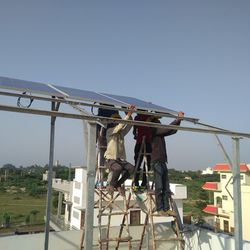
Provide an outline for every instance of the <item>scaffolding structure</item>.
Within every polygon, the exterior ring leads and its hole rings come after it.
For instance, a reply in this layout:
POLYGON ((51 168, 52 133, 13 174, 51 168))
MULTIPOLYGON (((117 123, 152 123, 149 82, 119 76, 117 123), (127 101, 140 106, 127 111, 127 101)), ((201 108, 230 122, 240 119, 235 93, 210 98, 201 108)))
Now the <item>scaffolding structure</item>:
MULTIPOLYGON (((138 240, 133 239, 130 232, 130 226, 128 217, 131 210, 136 207, 139 207, 144 214, 145 212, 145 219, 142 228, 138 249, 144 249, 143 246, 148 245, 148 240, 145 244, 146 235, 151 239, 151 243, 147 246, 150 249, 156 250, 157 248, 158 242, 170 241, 179 243, 178 249, 184 250, 185 244, 182 233, 182 225, 178 218, 178 211, 174 205, 174 201, 170 199, 171 208, 176 212, 176 216, 160 215, 155 210, 155 195, 153 190, 143 193, 134 193, 131 188, 127 188, 125 192, 125 196, 121 196, 117 191, 110 195, 106 189, 107 188, 99 187, 94 190, 97 197, 95 204, 94 209, 98 210, 97 216, 98 220, 98 245, 100 250, 103 249, 113 249, 113 244, 110 248, 110 242, 115 242, 115 249, 119 249, 121 243, 123 247, 125 242, 128 249, 132 249, 134 242, 138 243, 138 240), (170 237, 162 237, 161 235, 157 235, 157 231, 155 225, 155 217, 171 218, 172 233, 174 235, 170 237), (117 216, 120 216, 120 228, 115 236, 110 234, 110 230, 112 226, 112 221, 117 220, 117 216), (132 196, 136 197, 136 202, 132 204, 132 196)), ((81 240, 80 249, 84 249, 83 245, 85 230, 83 230, 81 240)))
MULTIPOLYGON (((133 207, 139 207, 144 214, 145 212, 145 219, 143 225, 138 248, 139 250, 143 248, 143 243, 145 240, 146 233, 148 233, 148 237, 151 238, 151 244, 147 244, 147 248, 156 250, 159 242, 165 242, 170 241, 175 242, 179 242, 179 249, 184 250, 185 244, 181 230, 183 229, 182 224, 177 207, 172 198, 169 198, 169 202, 172 210, 177 214, 174 217, 157 213, 155 206, 155 201, 154 182, 149 186, 149 177, 152 173, 149 169, 147 159, 148 153, 146 152, 145 137, 143 137, 138 159, 142 156, 142 160, 141 165, 145 164, 145 168, 147 179, 147 189, 143 192, 134 192, 133 190, 134 181, 132 181, 131 187, 125 188, 125 195, 118 194, 120 192, 109 193, 104 184, 104 171, 105 167, 99 159, 103 157, 101 154, 102 150, 98 150, 97 159, 96 184, 95 191, 97 199, 94 208, 98 210, 98 244, 100 250, 104 249, 108 250, 110 246, 110 242, 115 242, 115 250, 119 249, 120 244, 126 243, 129 250, 132 249, 133 243, 139 240, 133 240, 130 234, 130 227, 128 215, 133 207), (174 236, 170 237, 162 237, 158 235, 155 225, 155 217, 172 217, 171 226, 174 236), (122 217, 119 230, 116 236, 110 236, 110 229, 112 226, 112 222, 116 217, 122 215, 122 217), (131 198, 135 198, 135 203, 131 205, 131 198)), ((84 229, 83 231, 80 245, 80 249, 83 249, 84 229)), ((138 170, 138 160, 136 166, 135 175, 138 170)))
MULTIPOLYGON (((63 104, 92 107, 103 107, 101 103, 111 104, 116 105, 114 109, 125 112, 130 104, 136 104, 138 99, 105 94, 79 90, 57 86, 53 84, 39 83, 15 79, 4 77, 0 77, 0 88, 4 90, 0 92, 0 95, 7 97, 18 98, 19 105, 22 97, 30 100, 30 104, 25 107, 21 105, 16 106, 0 103, 0 110, 3 111, 46 116, 51 118, 50 125, 49 167, 48 178, 48 186, 46 212, 45 235, 44 249, 48 250, 49 240, 49 226, 51 206, 51 201, 52 171, 54 155, 55 129, 56 117, 82 120, 85 125, 84 132, 87 141, 86 146, 87 171, 86 200, 87 200, 85 218, 85 226, 88 230, 85 231, 84 247, 89 250, 93 248, 93 214, 95 187, 96 145, 96 124, 100 122, 111 122, 142 126, 159 127, 163 127, 190 132, 205 133, 215 135, 218 142, 218 146, 222 151, 231 168, 233 175, 234 209, 234 221, 235 229, 234 233, 235 243, 235 249, 243 250, 242 235, 242 220, 241 201, 240 178, 240 139, 245 138, 250 138, 250 133, 236 132, 201 123, 195 118, 184 117, 184 120, 203 127, 189 127, 160 124, 154 124, 150 122, 132 121, 127 121, 116 119, 103 117, 99 117, 89 114, 78 114, 71 112, 63 112, 58 110, 63 104), (233 146, 233 153, 230 159, 217 135, 223 135, 231 137, 233 146), (45 102, 50 104, 50 109, 44 107, 34 108, 30 108, 32 101, 45 102), (89 92, 92 95, 88 96, 89 92)), ((149 114, 160 112, 162 117, 176 117, 176 113, 173 111, 139 100, 138 104, 138 108, 148 111, 143 112, 139 111, 140 113, 149 114)))

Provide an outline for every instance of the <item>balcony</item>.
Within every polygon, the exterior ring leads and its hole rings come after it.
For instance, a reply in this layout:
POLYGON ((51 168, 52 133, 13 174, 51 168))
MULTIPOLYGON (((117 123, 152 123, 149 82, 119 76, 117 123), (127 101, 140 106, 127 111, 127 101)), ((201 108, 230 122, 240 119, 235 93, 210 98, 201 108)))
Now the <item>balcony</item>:
POLYGON ((53 178, 52 183, 52 188, 55 190, 62 192, 70 193, 70 188, 71 182, 69 181, 64 180, 55 178, 53 178))
POLYGON ((212 205, 207 205, 203 210, 203 212, 208 213, 213 215, 217 215, 218 213, 218 208, 216 206, 212 205))
POLYGON ((206 182, 202 187, 202 189, 212 191, 221 191, 221 183, 219 182, 206 182))

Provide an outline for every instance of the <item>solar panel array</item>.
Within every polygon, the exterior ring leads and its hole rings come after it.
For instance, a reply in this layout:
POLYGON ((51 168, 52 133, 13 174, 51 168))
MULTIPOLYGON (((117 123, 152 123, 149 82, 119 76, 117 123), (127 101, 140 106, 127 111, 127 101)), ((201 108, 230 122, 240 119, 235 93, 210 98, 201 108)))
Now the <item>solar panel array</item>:
POLYGON ((166 113, 174 115, 177 115, 177 112, 154 104, 149 102, 144 101, 136 98, 124 96, 103 93, 99 93, 91 91, 77 89, 50 84, 40 83, 22 80, 4 77, 0 77, 0 88, 5 89, 24 92, 30 92, 30 93, 46 95, 51 96, 62 97, 66 99, 66 100, 71 99, 75 100, 92 102, 104 104, 110 104, 121 107, 126 107, 130 105, 134 105, 138 108, 149 111, 166 113))

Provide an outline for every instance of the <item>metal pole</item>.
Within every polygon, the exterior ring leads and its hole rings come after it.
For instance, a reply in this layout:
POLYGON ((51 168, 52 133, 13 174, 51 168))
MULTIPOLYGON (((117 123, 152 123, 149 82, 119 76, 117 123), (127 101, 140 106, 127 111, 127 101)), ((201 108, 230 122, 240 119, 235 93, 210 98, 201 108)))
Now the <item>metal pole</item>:
POLYGON ((242 231, 242 218, 241 197, 241 185, 240 170, 240 166, 239 145, 239 137, 232 137, 233 147, 233 163, 232 167, 233 177, 233 187, 234 207, 234 225, 235 245, 235 249, 239 250, 243 250, 242 231))
POLYGON ((232 166, 233 164, 230 158, 222 144, 218 136, 218 135, 215 134, 215 135, 217 142, 218 145, 222 151, 223 155, 224 154, 225 159, 229 164, 232 172, 232 166))
MULTIPOLYGON (((48 181, 47 200, 46 214, 45 233, 45 240, 44 249, 47 250, 48 250, 49 236, 50 222, 51 206, 51 202, 52 184, 52 178, 53 168, 54 150, 54 145, 55 127, 55 123, 56 117, 51 117, 50 137, 50 147, 49 160, 48 177, 48 181)), ((52 103, 52 110, 54 107, 54 103, 52 103)))
POLYGON ((85 236, 84 249, 89 250, 93 249, 93 232, 94 210, 94 204, 95 182, 95 178, 96 156, 96 124, 94 123, 88 123, 88 147, 87 154, 88 152, 87 159, 87 177, 86 198, 86 203, 85 224, 85 236))

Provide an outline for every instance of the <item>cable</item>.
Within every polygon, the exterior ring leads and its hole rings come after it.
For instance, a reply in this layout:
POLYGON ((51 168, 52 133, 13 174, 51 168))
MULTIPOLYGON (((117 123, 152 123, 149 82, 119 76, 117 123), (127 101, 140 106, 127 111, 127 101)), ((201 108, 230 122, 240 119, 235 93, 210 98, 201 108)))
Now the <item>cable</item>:
MULTIPOLYGON (((21 100, 22 96, 20 96, 17 101, 17 106, 23 108, 29 108, 34 100, 34 98, 30 97, 30 99, 29 97, 30 101, 28 105, 25 105, 21 104, 21 100)), ((24 95, 29 95, 27 94, 26 93, 26 92, 21 93, 24 95)), ((28 94, 31 95, 31 93, 28 94)), ((27 96, 26 98, 28 98, 27 96)))
MULTIPOLYGON (((91 113, 95 116, 97 115, 95 114, 94 113, 93 109, 94 111, 94 106, 91 106, 91 113)), ((95 102, 92 104, 95 105, 97 103, 95 102)))

